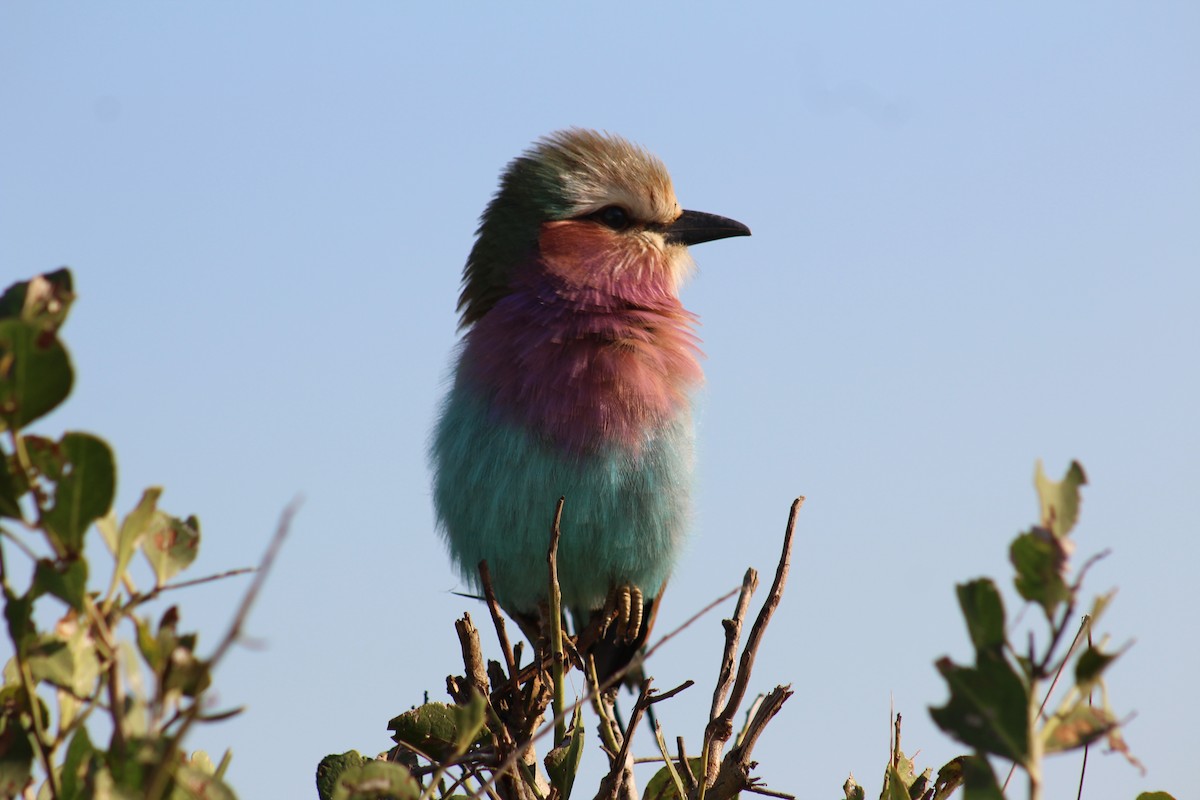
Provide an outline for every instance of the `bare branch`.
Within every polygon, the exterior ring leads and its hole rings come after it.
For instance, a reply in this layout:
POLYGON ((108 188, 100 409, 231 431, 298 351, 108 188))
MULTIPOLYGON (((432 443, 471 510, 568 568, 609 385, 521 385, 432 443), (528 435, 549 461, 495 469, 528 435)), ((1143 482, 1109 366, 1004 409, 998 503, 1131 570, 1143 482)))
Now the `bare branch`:
POLYGON ((710 723, 717 718, 734 680, 734 665, 741 633, 749 602, 758 585, 758 577, 756 569, 750 568, 745 573, 738 600, 733 616, 722 621, 725 632, 725 645, 717 683, 715 687, 709 717, 710 723))
POLYGON ((155 599, 164 592, 192 587, 203 584, 241 575, 255 572, 255 567, 242 567, 203 577, 179 582, 156 587, 148 592, 144 593, 135 593, 123 607, 125 611, 155 599))
POLYGON ((505 624, 496 599, 489 569, 486 560, 480 560, 478 567, 485 600, 488 607, 505 661, 510 682, 510 689, 514 699, 519 696, 519 687, 517 677, 517 669, 515 657, 507 635, 505 624))
POLYGON ((609 772, 601 782, 596 800, 616 800, 623 795, 636 797, 636 793, 632 788, 632 765, 629 753, 632 737, 645 711, 653 703, 649 699, 653 679, 646 679, 643 683, 639 697, 632 710, 629 721, 622 737, 620 748, 615 758, 613 758, 609 772))
POLYGON ((745 791, 770 797, 781 798, 784 800, 796 800, 796 796, 791 794, 771 790, 757 784, 747 787, 745 791))
MULTIPOLYGON (((488 681, 484 666, 478 629, 471 620, 469 613, 464 612, 463 617, 455 622, 455 627, 460 643, 460 647, 464 663, 465 677, 468 684, 484 697, 488 697, 489 691, 488 681)), ((465 695, 453 698, 459 702, 465 702, 469 695, 465 695)))
POLYGON ((686 790, 689 795, 698 790, 698 785, 685 750, 683 737, 678 735, 676 739, 678 764, 682 775, 686 790))
MULTIPOLYGON (((761 608, 745 644, 729 699, 720 713, 710 721, 705 734, 704 772, 706 783, 718 780, 717 767, 720 762, 724 745, 732 735, 732 720, 746 693, 757 652, 771 618, 781 599, 789 569, 795 527, 799 511, 805 499, 799 496, 793 503, 790 511, 781 554, 771 589, 761 608)), ((752 744, 758 733, 751 734, 748 729, 746 740, 752 744)), ((759 713, 766 709, 768 703, 764 702, 764 707, 759 713)))

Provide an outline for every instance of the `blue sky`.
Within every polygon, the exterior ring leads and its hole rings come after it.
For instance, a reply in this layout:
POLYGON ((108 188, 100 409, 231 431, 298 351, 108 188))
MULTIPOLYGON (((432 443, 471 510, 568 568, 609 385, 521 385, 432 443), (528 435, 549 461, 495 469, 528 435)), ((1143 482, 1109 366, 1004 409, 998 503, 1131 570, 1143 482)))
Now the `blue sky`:
MULTIPOLYGON (((231 780, 244 798, 313 796, 312 769, 326 752, 386 750, 388 718, 442 689, 456 662, 452 619, 469 608, 433 528, 425 447, 455 344, 457 284, 478 217, 504 164, 538 136, 570 124, 611 130, 647 146, 670 167, 682 204, 746 221, 755 236, 697 247, 698 274, 683 299, 702 319, 708 383, 702 399, 695 529, 658 622, 665 631, 738 582, 745 566, 773 570, 790 499, 806 494, 790 587, 756 669, 755 690, 790 681, 797 692, 758 747, 762 774, 775 789, 834 796, 850 770, 875 792, 887 751, 889 702, 904 714, 905 744, 933 767, 961 751, 933 727, 924 708, 946 698, 933 659, 968 656, 952 584, 986 573, 1007 583, 1007 542, 1037 515, 1031 477, 1037 457, 1057 476, 1077 457, 1090 474, 1078 541, 1081 554, 1114 550, 1090 575, 1091 590, 1121 589, 1103 628, 1133 647, 1110 672, 1117 710, 1136 713, 1126 737, 1150 770, 1145 779, 1116 756, 1090 759, 1088 783, 1109 798, 1194 785, 1196 563, 1200 562, 1199 464, 1200 226, 1200 10, 1188 3, 722 5, 466 6, 345 3, 4 5, 0 12, 0 271, 3 284, 66 264, 75 270, 79 299, 65 333, 79 372, 74 396, 41 430, 91 429, 118 451, 122 512, 152 483, 166 486, 165 507, 201 516, 205 538, 196 576, 257 561, 283 505, 304 494, 291 539, 249 624, 258 647, 236 649, 216 676, 222 705, 248 704, 244 717, 198 733, 193 746, 234 750, 231 780)), ((663 649, 651 671, 663 688, 693 677, 701 684, 660 711, 667 734, 697 742, 722 640, 715 614, 663 649)), ((179 596, 185 621, 217 641, 244 584, 227 582, 179 596)), ((1051 770, 1057 794, 1074 790, 1075 757, 1051 770)))

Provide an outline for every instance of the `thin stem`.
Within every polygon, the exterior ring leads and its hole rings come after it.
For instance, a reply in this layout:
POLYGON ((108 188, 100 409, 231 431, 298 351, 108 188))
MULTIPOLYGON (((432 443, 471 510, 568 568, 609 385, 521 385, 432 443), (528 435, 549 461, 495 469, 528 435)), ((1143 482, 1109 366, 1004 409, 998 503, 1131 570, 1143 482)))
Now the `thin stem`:
POLYGON ((1058 667, 1051 683, 1038 709, 1038 716, 1039 720, 1043 716, 1044 710, 1063 672, 1082 636, 1084 631, 1088 629, 1090 621, 1090 615, 1085 614, 1082 619, 1079 627, 1066 655, 1058 667))
POLYGON ((615 757, 620 747, 613 730, 615 724, 601 702, 601 696, 594 658, 589 652, 587 659, 587 683, 594 710, 600 720, 599 730, 602 742, 607 751, 615 757))
POLYGON ((687 792, 686 797, 697 790, 697 783, 685 750, 684 741, 683 736, 677 736, 676 740, 678 763, 683 771, 684 781, 687 792))
POLYGON ((718 766, 724 746, 733 733, 732 720, 745 695, 752 672, 757 653, 768 625, 781 600, 790 566, 790 560, 798 514, 804 502, 805 497, 799 497, 792 503, 785 532, 782 550, 771 589, 758 614, 743 648, 736 676, 728 700, 720 713, 706 725, 703 772, 705 787, 711 787, 716 779, 718 766))
POLYGON ((135 594, 122 608, 123 612, 131 610, 137 606, 155 599, 164 592, 186 588, 254 572, 255 567, 242 567, 194 579, 186 580, 157 587, 144 594, 135 594))
POLYGON ((564 712, 566 705, 564 675, 564 657, 561 604, 561 592, 558 578, 557 561, 558 546, 561 535, 560 523, 565 497, 560 497, 557 502, 551 528, 550 545, 547 557, 549 566, 549 599, 551 647, 553 656, 552 669, 555 746, 561 746, 566 740, 566 716, 564 712))
MULTIPOLYGON (((678 769, 672 760, 660 725, 655 721, 652 727, 656 743, 664 760, 665 766, 674 784, 679 797, 686 797, 688 789, 678 769)), ((683 769, 690 773, 687 764, 683 762, 683 769)))
MULTIPOLYGON (((208 671, 213 671, 236 641, 240 639, 248 616, 270 572, 290 530, 291 522, 299 508, 300 500, 296 498, 284 508, 273 536, 251 582, 227 631, 207 663, 208 671)), ((146 795, 149 800, 159 800, 166 790, 176 762, 174 754, 186 734, 199 715, 201 706, 200 700, 196 697, 179 729, 170 739, 165 750, 166 755, 157 768, 149 784, 149 790, 146 795)))
MULTIPOLYGON (((1084 745, 1077 795, 1077 800, 1081 800, 1084 781, 1086 773, 1090 743, 1084 745)), ((1093 705, 1093 692, 1089 689, 1088 696, 1088 703, 1090 709, 1093 705)), ((1088 648, 1093 646, 1091 630, 1089 626, 1088 635, 1088 648)))
POLYGON ((513 698, 519 697, 519 687, 516 663, 512 648, 506 631, 506 627, 496 599, 489 569, 486 560, 480 560, 478 567, 485 600, 489 610, 509 675, 510 690, 513 698))
POLYGON ((39 698, 35 690, 36 686, 28 662, 21 659, 18 646, 17 651, 18 670, 22 685, 29 703, 29 709, 35 734, 34 738, 37 751, 46 771, 47 783, 51 797, 55 800, 59 797, 58 779, 54 771, 50 752, 45 745, 48 737, 43 724, 39 698))
POLYGON ((0 535, 10 540, 32 561, 38 561, 38 556, 31 548, 12 532, 0 526, 0 535))

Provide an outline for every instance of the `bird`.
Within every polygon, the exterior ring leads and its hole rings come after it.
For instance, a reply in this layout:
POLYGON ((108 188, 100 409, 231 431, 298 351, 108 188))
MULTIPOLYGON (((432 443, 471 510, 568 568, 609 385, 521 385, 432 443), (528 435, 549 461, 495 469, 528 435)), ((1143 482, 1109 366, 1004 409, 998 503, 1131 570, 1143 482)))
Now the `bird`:
POLYGON ((689 524, 694 455, 693 402, 703 381, 696 316, 682 306, 678 291, 694 270, 689 246, 750 233, 748 226, 720 215, 681 209, 665 164, 647 150, 613 134, 573 127, 543 136, 509 163, 481 217, 464 270, 457 307, 462 335, 451 380, 430 441, 434 503, 439 530, 465 582, 480 589, 479 562, 486 561, 497 602, 535 643, 548 591, 546 559, 555 501, 564 497, 557 565, 563 608, 570 612, 577 633, 601 614, 619 620, 594 653, 601 681, 618 674, 642 647, 657 609, 655 605, 680 554, 689 524))

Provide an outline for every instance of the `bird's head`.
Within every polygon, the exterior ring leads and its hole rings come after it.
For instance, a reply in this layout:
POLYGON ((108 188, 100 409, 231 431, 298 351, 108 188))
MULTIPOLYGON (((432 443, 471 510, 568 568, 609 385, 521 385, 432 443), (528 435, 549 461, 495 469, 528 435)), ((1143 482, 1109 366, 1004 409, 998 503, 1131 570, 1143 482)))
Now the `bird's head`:
POLYGON ((546 136, 509 164, 501 179, 500 188, 484 212, 466 267, 458 307, 465 327, 479 320, 531 270, 547 273, 564 286, 618 297, 651 284, 674 293, 692 268, 687 245, 751 233, 744 224, 720 216, 680 209, 666 167, 655 156, 619 137, 581 129, 569 129, 546 136))

